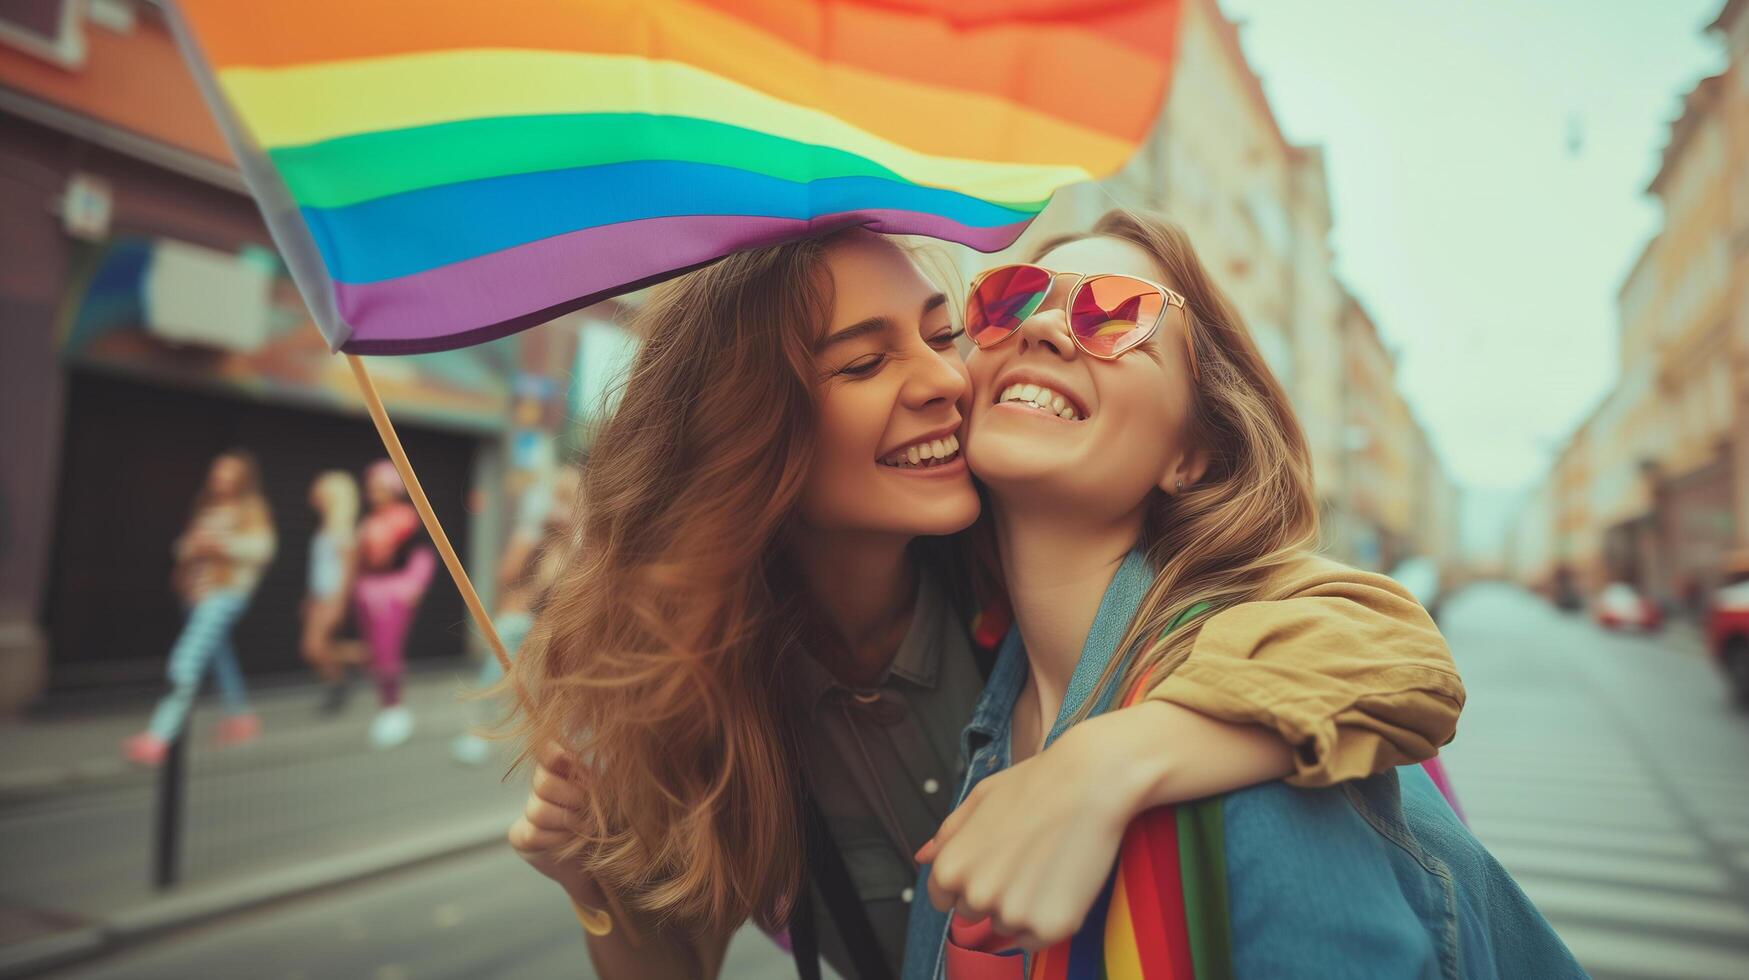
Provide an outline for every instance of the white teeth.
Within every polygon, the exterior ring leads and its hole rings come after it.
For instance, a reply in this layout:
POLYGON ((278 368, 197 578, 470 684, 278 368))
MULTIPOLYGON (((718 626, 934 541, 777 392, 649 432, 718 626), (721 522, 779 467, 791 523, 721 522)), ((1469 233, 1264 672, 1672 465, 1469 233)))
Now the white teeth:
POLYGON ((940 465, 959 452, 961 445, 957 435, 951 434, 943 438, 921 441, 880 459, 881 464, 898 467, 909 467, 927 468, 932 465, 940 465))
POLYGON ((1010 402, 1021 403, 1068 420, 1079 420, 1080 417, 1073 404, 1065 396, 1046 387, 1028 383, 1023 383, 1010 386, 1002 391, 997 402, 1010 402))

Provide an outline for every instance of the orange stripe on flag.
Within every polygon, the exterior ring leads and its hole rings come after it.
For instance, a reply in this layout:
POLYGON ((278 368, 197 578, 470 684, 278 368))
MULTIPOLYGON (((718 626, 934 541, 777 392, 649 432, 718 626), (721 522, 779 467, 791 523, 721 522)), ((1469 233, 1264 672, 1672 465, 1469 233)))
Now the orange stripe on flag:
POLYGON ((907 14, 893 8, 778 0, 650 0, 632 5, 528 0, 483 14, 477 0, 430 0, 416 4, 362 4, 352 0, 302 0, 285 13, 275 8, 226 0, 184 0, 180 7, 197 29, 205 56, 216 67, 270 68, 438 51, 499 48, 624 54, 679 61, 784 98, 842 114, 862 126, 870 122, 856 107, 896 113, 890 95, 857 95, 858 80, 886 79, 987 96, 1134 142, 1144 136, 1157 115, 1174 50, 1178 9, 1176 0, 1135 4, 1133 35, 1157 44, 1157 50, 1144 50, 1086 26, 1093 20, 1031 20, 956 30, 945 21, 907 14))

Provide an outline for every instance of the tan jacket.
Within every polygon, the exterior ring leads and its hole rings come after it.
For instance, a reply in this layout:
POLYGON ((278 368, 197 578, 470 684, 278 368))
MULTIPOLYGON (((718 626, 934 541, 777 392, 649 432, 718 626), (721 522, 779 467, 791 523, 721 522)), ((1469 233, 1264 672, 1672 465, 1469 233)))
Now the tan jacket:
POLYGON ((1402 586, 1386 576, 1361 571, 1310 554, 1271 581, 1268 598, 1220 610, 1203 624, 1187 660, 1148 694, 1227 722, 1265 724, 1298 748, 1297 772, 1286 781, 1298 786, 1324 786, 1430 758, 1454 736, 1465 693, 1446 642, 1427 613, 1402 586))

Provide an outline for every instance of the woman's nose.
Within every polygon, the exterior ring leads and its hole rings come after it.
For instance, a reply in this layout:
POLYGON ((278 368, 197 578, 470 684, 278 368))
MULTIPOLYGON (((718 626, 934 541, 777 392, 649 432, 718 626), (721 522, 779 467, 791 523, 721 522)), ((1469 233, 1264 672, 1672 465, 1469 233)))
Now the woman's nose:
POLYGON ((955 404, 966 391, 968 383, 960 356, 956 350, 941 352, 927 347, 928 356, 922 359, 906 387, 907 400, 920 407, 939 400, 955 404))
POLYGON ((1076 356, 1076 351, 1070 331, 1068 316, 1061 300, 1053 296, 1054 304, 1043 307, 1022 323, 1017 332, 1018 352, 1024 353, 1037 348, 1070 360, 1076 356))

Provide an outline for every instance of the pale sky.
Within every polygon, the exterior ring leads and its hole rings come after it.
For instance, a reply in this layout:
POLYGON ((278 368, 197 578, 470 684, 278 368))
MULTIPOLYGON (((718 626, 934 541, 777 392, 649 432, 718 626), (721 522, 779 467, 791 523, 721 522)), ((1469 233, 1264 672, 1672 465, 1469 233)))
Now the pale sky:
POLYGON ((1289 141, 1325 146, 1333 200, 1338 273, 1372 313, 1388 346, 1400 351, 1399 383, 1458 483, 1484 499, 1525 487, 1545 472, 1554 450, 1607 390, 1616 373, 1615 295, 1623 277, 1658 223, 1654 203, 1643 194, 1686 89, 1724 65, 1721 40, 1700 33, 1722 7, 1722 0, 1219 0, 1229 16, 1241 22, 1243 44, 1289 141), (1583 141, 1577 154, 1568 145, 1575 132, 1583 141))

